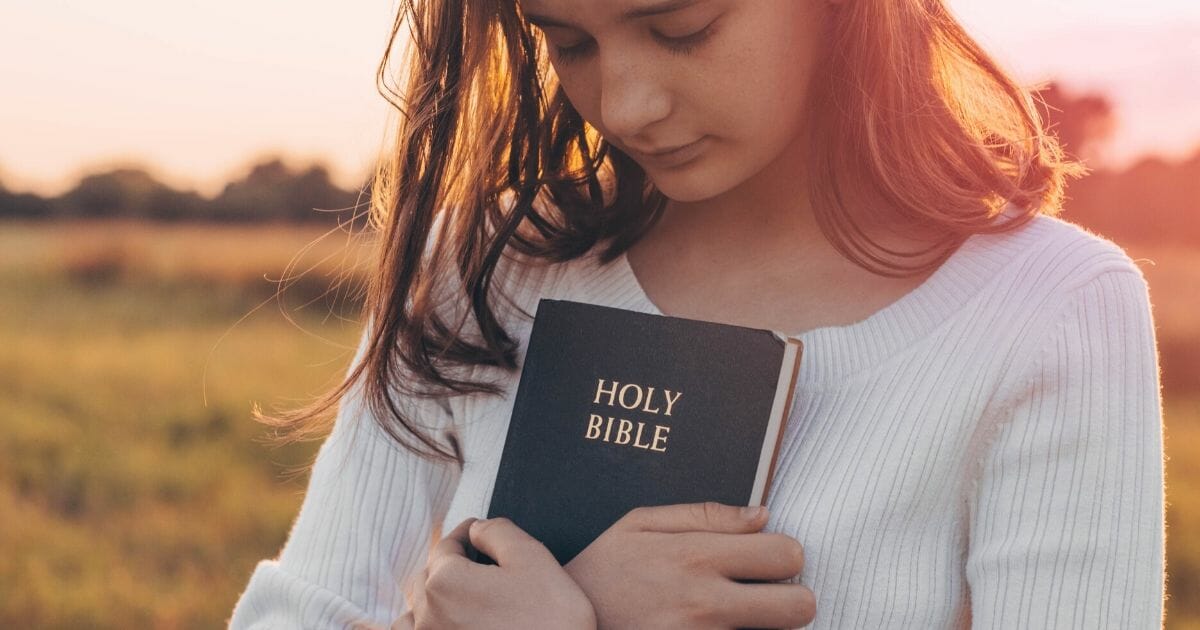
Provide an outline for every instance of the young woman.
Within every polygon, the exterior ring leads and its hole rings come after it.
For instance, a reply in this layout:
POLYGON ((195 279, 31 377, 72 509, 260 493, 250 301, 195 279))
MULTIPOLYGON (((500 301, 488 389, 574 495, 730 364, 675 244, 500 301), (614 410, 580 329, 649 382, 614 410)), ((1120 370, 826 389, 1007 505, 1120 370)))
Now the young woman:
POLYGON ((1066 178, 1082 173, 1046 134, 1030 97, 967 35, 939 0, 431 0, 407 1, 394 27, 410 39, 396 148, 375 179, 372 201, 381 254, 368 293, 366 330, 345 382, 317 405, 269 422, 303 435, 320 434, 337 404, 332 431, 318 454, 303 507, 278 559, 260 561, 231 618, 233 628, 274 627, 822 627, 1161 627, 1164 557, 1161 414, 1153 325, 1145 280, 1121 248, 1057 218, 1066 178), (806 348, 766 516, 712 503, 633 510, 564 568, 510 522, 485 518, 532 317, 542 296, 777 330, 798 336, 806 348), (463 554, 468 541, 498 559, 498 566, 473 565, 463 554))

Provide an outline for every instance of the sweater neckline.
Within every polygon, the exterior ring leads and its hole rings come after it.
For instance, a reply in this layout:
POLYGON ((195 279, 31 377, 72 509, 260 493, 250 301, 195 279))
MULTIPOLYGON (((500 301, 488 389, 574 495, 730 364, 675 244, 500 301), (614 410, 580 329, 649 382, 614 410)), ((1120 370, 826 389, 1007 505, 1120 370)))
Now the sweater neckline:
MULTIPOLYGON (((1022 243, 1032 238, 1030 226, 1038 222, 1034 221, 1013 231, 1001 233, 979 233, 971 235, 931 274, 918 286, 865 318, 851 324, 823 326, 803 331, 777 331, 786 336, 797 338, 803 343, 803 354, 797 386, 813 388, 839 384, 859 372, 881 364, 892 355, 926 337, 963 307, 989 283, 1000 269, 1014 259, 1013 243, 1022 243)), ((666 315, 647 295, 629 263, 625 251, 616 258, 616 281, 637 309, 659 315, 666 315)))

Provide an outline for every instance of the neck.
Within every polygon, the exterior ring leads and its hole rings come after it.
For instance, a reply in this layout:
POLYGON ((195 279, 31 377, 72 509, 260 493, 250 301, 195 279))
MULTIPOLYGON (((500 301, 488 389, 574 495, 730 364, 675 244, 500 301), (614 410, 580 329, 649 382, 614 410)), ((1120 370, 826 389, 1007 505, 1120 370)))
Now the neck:
MULTIPOLYGON (((832 269, 854 265, 842 256, 819 228, 809 196, 806 159, 801 138, 797 138, 770 164, 740 184, 716 196, 693 202, 669 200, 659 224, 647 235, 676 256, 691 261, 757 266, 768 260, 815 268, 832 269)), ((935 243, 933 234, 921 232, 917 227, 892 221, 885 223, 881 215, 863 212, 863 207, 841 209, 858 217, 857 224, 878 244, 901 251, 916 251, 935 243)))

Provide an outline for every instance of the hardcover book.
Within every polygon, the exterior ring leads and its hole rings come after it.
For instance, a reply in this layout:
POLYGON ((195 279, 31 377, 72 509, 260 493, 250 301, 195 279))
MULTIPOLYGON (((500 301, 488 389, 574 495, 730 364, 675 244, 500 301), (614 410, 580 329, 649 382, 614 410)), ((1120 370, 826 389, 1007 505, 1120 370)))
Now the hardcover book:
MULTIPOLYGON (((506 517, 544 544, 563 565, 635 507, 712 501, 735 505, 762 505, 771 480, 802 353, 801 341, 774 331, 649 313, 564 300, 542 299, 537 306, 487 518, 506 517)), ((491 564, 491 559, 472 548, 472 558, 491 564)))

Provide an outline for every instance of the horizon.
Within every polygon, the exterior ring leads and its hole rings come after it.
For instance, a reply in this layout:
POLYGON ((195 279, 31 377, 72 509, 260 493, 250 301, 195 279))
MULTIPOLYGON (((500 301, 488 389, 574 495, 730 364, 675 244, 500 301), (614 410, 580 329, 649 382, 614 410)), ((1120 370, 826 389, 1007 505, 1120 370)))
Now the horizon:
MULTIPOLYGON (((125 0, 102 7, 73 0, 36 4, 29 0, 8 11, 17 15, 0 25, 0 70, 6 78, 6 104, 0 114, 0 184, 11 190, 55 197, 84 175, 121 166, 141 167, 169 186, 210 196, 258 162, 277 156, 294 169, 322 163, 335 183, 350 190, 362 183, 383 142, 391 109, 375 89, 374 74, 390 29, 393 7, 381 4, 340 6, 276 0, 245 6, 226 0, 183 9, 143 0, 125 0)), ((950 7, 982 45, 1025 86, 1055 79, 1072 94, 1097 93, 1113 102, 1117 126, 1102 166, 1121 168, 1150 155, 1176 161, 1200 150, 1200 61, 1200 3, 1165 0, 1148 7, 1133 7, 1115 0, 1020 0, 1003 4, 981 0, 949 0, 950 7)))

